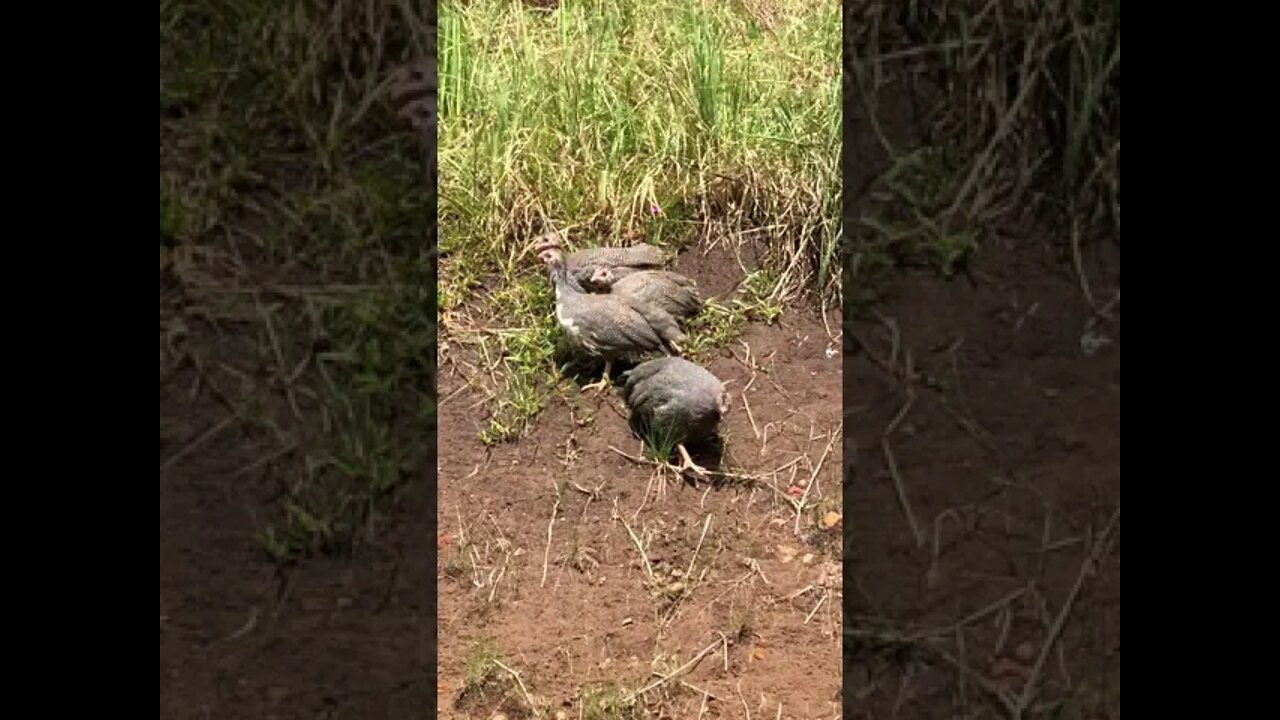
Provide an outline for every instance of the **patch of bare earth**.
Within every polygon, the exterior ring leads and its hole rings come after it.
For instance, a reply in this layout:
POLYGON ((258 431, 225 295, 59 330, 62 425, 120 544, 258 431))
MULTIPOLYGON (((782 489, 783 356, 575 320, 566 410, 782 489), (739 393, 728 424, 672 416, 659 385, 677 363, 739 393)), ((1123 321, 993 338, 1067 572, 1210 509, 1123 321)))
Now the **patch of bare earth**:
POLYGON ((360 544, 349 557, 314 557, 295 564, 275 564, 254 536, 278 512, 285 467, 296 460, 296 447, 269 433, 253 429, 239 418, 252 403, 285 405, 262 388, 269 387, 269 374, 255 372, 257 357, 244 339, 216 335, 210 327, 193 322, 184 347, 196 361, 160 378, 160 416, 177 425, 161 443, 159 506, 160 718, 178 720, 226 717, 285 718, 423 718, 436 692, 431 650, 436 618, 426 581, 434 540, 420 526, 434 488, 422 480, 411 483, 398 506, 378 519, 375 540, 360 544))
MULTIPOLYGON (((686 479, 625 457, 643 454, 627 427, 625 408, 616 394, 582 394, 570 382, 551 400, 523 440, 485 448, 477 438, 486 418, 448 358, 441 361, 439 444, 439 707, 442 718, 486 718, 532 704, 577 719, 606 690, 623 699, 637 698, 631 717, 708 718, 728 717, 835 718, 840 716, 841 524, 824 525, 822 516, 840 509, 841 366, 837 345, 819 316, 791 307, 776 326, 749 325, 738 341, 714 353, 706 365, 732 390, 732 409, 722 424, 726 468, 739 476, 714 484, 686 479), (502 665, 501 676, 518 673, 523 689, 512 681, 480 703, 466 683, 474 649, 489 643, 502 665)), ((725 295, 735 283, 722 273, 700 272, 695 265, 711 261, 685 254, 676 267, 695 276, 707 295, 725 295)), ((715 267, 736 267, 731 258, 720 258, 715 267)))
POLYGON ((848 335, 857 351, 844 377, 853 479, 849 486, 849 562, 853 587, 847 588, 846 701, 855 718, 1118 718, 1120 678, 1120 335, 1118 251, 1107 251, 1085 264, 1095 297, 1092 309, 1069 265, 1030 238, 1017 244, 984 246, 973 283, 906 274, 894 284, 876 319, 854 324, 848 335))

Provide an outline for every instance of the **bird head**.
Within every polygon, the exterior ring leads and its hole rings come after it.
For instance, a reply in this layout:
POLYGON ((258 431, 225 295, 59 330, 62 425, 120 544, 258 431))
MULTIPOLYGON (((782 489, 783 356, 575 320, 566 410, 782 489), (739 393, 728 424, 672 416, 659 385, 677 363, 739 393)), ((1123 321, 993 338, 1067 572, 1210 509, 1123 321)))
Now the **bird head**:
POLYGON ((596 267, 590 279, 590 283, 594 286, 601 288, 607 288, 612 286, 616 278, 614 272, 609 266, 603 265, 596 267))
POLYGON ((559 232, 555 231, 551 231, 534 238, 526 249, 526 252, 531 251, 540 253, 551 248, 560 249, 563 244, 563 240, 559 232))
POLYGON ((548 247, 540 251, 538 256, 540 261, 547 266, 554 269, 563 266, 563 256, 558 247, 548 247))

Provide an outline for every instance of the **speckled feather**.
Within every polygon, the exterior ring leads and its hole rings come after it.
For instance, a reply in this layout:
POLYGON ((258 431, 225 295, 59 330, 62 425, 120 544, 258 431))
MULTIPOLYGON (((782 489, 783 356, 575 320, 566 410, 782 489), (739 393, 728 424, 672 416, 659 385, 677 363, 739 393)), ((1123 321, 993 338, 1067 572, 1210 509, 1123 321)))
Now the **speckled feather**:
POLYGON ((659 307, 675 317, 691 317, 701 310, 702 302, 698 294, 697 285, 693 279, 675 272, 663 270, 642 270, 619 274, 618 269, 598 267, 588 283, 583 286, 592 291, 607 291, 612 294, 630 297, 659 307))
POLYGON ((642 422, 664 424, 676 433, 676 442, 705 439, 716 432, 724 411, 722 382, 706 369, 683 358, 675 357, 664 357, 645 361, 623 374, 623 396, 634 417, 642 422))
POLYGON ((684 337, 674 319, 664 311, 626 297, 600 294, 584 294, 575 288, 568 277, 561 258, 549 265, 549 273, 556 290, 556 313, 558 321, 572 344, 589 354, 607 359, 632 359, 654 352, 671 353, 670 343, 683 341, 684 337))

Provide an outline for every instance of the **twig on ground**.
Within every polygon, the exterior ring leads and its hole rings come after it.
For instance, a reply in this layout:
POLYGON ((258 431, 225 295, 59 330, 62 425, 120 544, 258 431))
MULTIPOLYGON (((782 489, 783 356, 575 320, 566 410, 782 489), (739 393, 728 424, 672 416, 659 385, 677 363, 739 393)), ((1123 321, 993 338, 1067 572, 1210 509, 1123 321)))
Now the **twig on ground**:
POLYGON ((923 548, 925 543, 925 537, 916 519, 907 495, 905 485, 898 468, 895 457, 889 439, 898 426, 905 418, 914 404, 916 397, 914 390, 908 388, 907 393, 907 399, 899 412, 889 424, 883 434, 881 440, 881 445, 888 469, 893 480, 900 504, 918 546, 923 548))
POLYGON ((710 644, 696 655, 690 660, 669 674, 665 675, 660 675, 658 680, 652 682, 640 689, 630 694, 630 699, 633 700, 646 693, 683 674, 694 667, 707 655, 712 652, 724 642, 723 640, 717 640, 710 644))
POLYGON ((835 430, 830 431, 828 442, 819 461, 815 466, 801 498, 795 503, 796 513, 794 525, 794 534, 800 534, 800 521, 805 503, 810 492, 816 483, 816 479, 837 438, 841 436, 843 421, 841 421, 835 430))
POLYGON ((754 434, 758 440, 761 436, 758 427, 755 421, 748 401, 744 390, 741 394, 743 402, 744 408, 746 412, 754 434))
POLYGON ((651 564, 640 540, 623 517, 618 513, 617 500, 615 497, 614 504, 613 519, 622 523, 632 540, 640 554, 647 575, 650 580, 654 580, 654 575, 651 564))
POLYGON ((524 684, 520 674, 500 661, 495 659, 493 662, 498 667, 509 674, 516 682, 530 710, 536 717, 541 718, 543 714, 536 704, 533 698, 524 684))
POLYGON ((704 524, 701 535, 685 574, 685 578, 692 578, 692 571, 698 554, 702 546, 709 528, 713 516, 709 513, 704 520, 704 524))
POLYGON ((237 478, 249 473, 279 458, 292 452, 298 448, 298 443, 295 441, 291 441, 281 448, 251 462, 233 473, 231 478, 237 478))
POLYGON ((180 460, 229 427, 238 417, 231 415, 214 425, 166 460, 160 466, 160 472, 164 473, 180 460))
POLYGON ((1073 585, 1046 637, 1017 702, 1013 716, 1015 720, 1019 720, 1034 698, 1037 683, 1049 655, 1061 634, 1086 578, 1096 571, 1096 567, 1102 556, 1110 547, 1110 538, 1120 520, 1120 506, 1117 506, 1095 542, 1089 554, 1085 556, 1073 585))
POLYGON ((803 624, 808 624, 816 613, 821 607, 830 597, 831 591, 827 590, 820 598, 813 608, 806 617, 803 624))
POLYGON ((553 507, 547 529, 547 541, 544 553, 544 560, 540 587, 545 587, 548 570, 549 560, 549 554, 552 541, 554 524, 560 503, 561 499, 560 495, 557 491, 557 496, 553 507))

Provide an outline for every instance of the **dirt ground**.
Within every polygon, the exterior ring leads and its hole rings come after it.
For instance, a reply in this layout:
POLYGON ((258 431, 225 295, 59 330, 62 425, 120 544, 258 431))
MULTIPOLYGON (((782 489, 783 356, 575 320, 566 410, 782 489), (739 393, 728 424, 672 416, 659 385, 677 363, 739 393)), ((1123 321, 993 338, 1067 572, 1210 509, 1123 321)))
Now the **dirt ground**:
POLYGON ((1101 314, 1091 310, 1071 266, 1034 238, 985 245, 972 279, 947 282, 921 274, 898 277, 876 316, 849 329, 844 393, 851 481, 846 484, 848 534, 845 663, 846 707, 858 718, 1008 717, 1028 683, 1041 688, 1022 717, 1118 718, 1120 678, 1120 544, 1120 338, 1118 249, 1086 256, 1085 270, 1101 314))
MULTIPOLYGON (((828 527, 821 520, 840 509, 841 372, 837 315, 827 320, 799 308, 787 311, 777 326, 750 325, 738 341, 717 352, 707 366, 732 389, 732 407, 722 426, 728 468, 759 480, 732 479, 717 486, 683 481, 622 456, 640 456, 640 442, 631 436, 617 395, 582 395, 572 385, 543 412, 525 441, 487 448, 476 439, 484 420, 466 383, 477 369, 463 357, 445 356, 440 369, 439 512, 441 571, 439 578, 439 706, 442 718, 487 718, 500 709, 512 718, 527 716, 513 700, 525 694, 514 682, 490 686, 476 682, 474 669, 488 653, 519 675, 529 694, 571 717, 633 717, 608 711, 607 701, 653 685, 640 698, 645 717, 694 718, 740 717, 829 718, 840 717, 840 522, 828 527), (662 676, 696 659, 689 671, 664 683, 662 676), (799 517, 790 499, 803 496, 806 507, 799 517)), ((674 267, 697 278, 705 294, 723 294, 738 280, 733 259, 690 252, 680 256, 674 267)))
MULTIPOLYGON (((715 487, 684 482, 615 453, 639 454, 615 395, 583 395, 571 386, 552 399, 525 440, 487 449, 477 436, 486 419, 465 384, 466 356, 443 359, 439 384, 438 538, 419 520, 431 512, 431 483, 415 483, 400 505, 350 557, 314 557, 277 567, 254 537, 262 515, 281 493, 273 443, 229 425, 221 391, 186 367, 162 379, 160 416, 185 419, 186 451, 162 443, 160 489, 160 715, 164 718, 427 718, 434 703, 442 718, 528 717, 526 695, 571 717, 730 717, 835 718, 840 713, 840 364, 838 324, 794 307, 774 326, 752 325, 708 365, 734 392, 723 430, 729 467, 756 480, 732 479, 715 487), (620 714, 618 700, 647 685, 635 715, 620 714), (439 678, 431 647, 438 623, 429 580, 438 578, 439 678), (679 678, 653 684, 694 659, 679 678)), ((724 295, 737 281, 726 258, 685 255, 675 267, 698 277, 707 294, 724 295)), ((208 362, 251 367, 233 342, 209 335, 202 347, 208 362)))
MULTIPOLYGON (((385 518, 386 529, 374 544, 363 545, 351 558, 312 558, 292 567, 275 565, 256 542, 254 518, 280 492, 268 466, 245 473, 271 452, 247 437, 229 432, 217 434, 183 460, 162 468, 160 482, 160 717, 165 719, 248 718, 423 718, 435 695, 431 653, 436 615, 428 587, 435 540, 413 519, 428 516, 430 483, 418 482, 394 517, 385 518)), ((199 434, 218 427, 227 412, 205 391, 192 400, 193 374, 181 371, 161 387, 161 416, 186 417, 199 434)))

